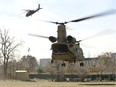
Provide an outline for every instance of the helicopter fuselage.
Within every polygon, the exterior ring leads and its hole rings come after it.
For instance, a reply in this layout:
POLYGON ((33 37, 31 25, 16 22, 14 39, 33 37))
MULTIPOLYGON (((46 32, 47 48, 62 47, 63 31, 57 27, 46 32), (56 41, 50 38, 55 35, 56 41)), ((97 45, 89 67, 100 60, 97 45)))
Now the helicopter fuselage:
POLYGON ((75 61, 73 62, 77 61, 81 61, 84 60, 83 52, 82 49, 77 45, 79 44, 65 43, 55 43, 53 44, 52 45, 52 60, 56 60, 69 61, 75 61))
POLYGON ((57 35, 57 42, 52 44, 51 49, 52 47, 52 60, 56 60, 69 61, 75 61, 73 62, 78 61, 82 61, 84 58, 82 49, 81 49, 79 44, 76 44, 76 39, 71 37, 72 36, 67 37, 65 25, 62 23, 61 22, 58 26, 57 35), (69 38, 70 37, 72 38, 69 38))
POLYGON ((35 10, 26 10, 28 11, 26 15, 26 17, 28 17, 32 15, 41 9, 43 8, 40 8, 40 4, 39 4, 37 9, 35 10))
POLYGON ((35 10, 31 10, 27 12, 26 17, 30 16, 36 12, 35 10))

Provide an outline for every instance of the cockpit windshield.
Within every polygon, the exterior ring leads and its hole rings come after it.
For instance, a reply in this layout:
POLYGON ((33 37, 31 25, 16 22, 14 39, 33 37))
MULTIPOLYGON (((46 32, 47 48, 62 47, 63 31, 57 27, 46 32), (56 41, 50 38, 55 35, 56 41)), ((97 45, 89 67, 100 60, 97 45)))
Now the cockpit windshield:
POLYGON ((53 53, 67 53, 68 51, 68 46, 65 44, 54 44, 52 45, 53 53))

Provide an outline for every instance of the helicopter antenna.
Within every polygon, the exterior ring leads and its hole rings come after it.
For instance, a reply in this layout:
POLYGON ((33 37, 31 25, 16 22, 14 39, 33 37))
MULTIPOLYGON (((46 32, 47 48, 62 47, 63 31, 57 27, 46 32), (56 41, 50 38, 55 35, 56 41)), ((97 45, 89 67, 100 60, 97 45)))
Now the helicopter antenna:
POLYGON ((28 50, 28 54, 29 56, 30 49, 29 47, 28 49, 27 52, 28 50))

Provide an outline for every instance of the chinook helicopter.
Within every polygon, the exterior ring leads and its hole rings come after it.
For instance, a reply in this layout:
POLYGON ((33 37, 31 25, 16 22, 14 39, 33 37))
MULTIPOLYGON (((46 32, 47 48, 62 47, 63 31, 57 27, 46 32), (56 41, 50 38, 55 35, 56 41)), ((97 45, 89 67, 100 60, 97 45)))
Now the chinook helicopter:
POLYGON ((59 60, 63 61, 62 66, 66 66, 65 65, 64 61, 69 61, 69 63, 72 62, 80 61, 80 66, 82 66, 85 64, 82 61, 84 60, 84 56, 82 48, 80 46, 80 42, 84 40, 81 40, 77 41, 76 38, 70 35, 67 35, 66 30, 66 24, 72 22, 78 22, 89 19, 93 18, 107 15, 115 13, 115 10, 108 10, 110 11, 105 11, 105 12, 90 16, 74 20, 73 20, 66 22, 61 22, 63 23, 58 22, 46 21, 47 22, 53 23, 58 25, 57 32, 57 37, 51 36, 47 37, 47 36, 32 34, 30 34, 28 35, 39 37, 45 38, 49 39, 52 43, 51 47, 52 53, 52 58, 51 63, 55 62, 53 61, 55 60, 59 60))
POLYGON ((31 16, 35 13, 41 9, 43 8, 40 8, 40 4, 38 4, 38 8, 35 10, 26 10, 27 12, 28 13, 24 16, 28 17, 31 16))

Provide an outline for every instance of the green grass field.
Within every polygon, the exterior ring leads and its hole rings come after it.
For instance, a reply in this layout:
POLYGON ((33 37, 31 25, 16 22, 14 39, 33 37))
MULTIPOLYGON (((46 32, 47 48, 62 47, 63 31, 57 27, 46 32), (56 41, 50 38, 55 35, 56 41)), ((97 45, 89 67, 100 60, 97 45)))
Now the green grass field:
POLYGON ((54 82, 50 81, 40 80, 34 82, 22 81, 8 80, 4 80, 6 81, 1 80, 0 83, 0 87, 116 87, 116 83, 114 82, 54 82))

